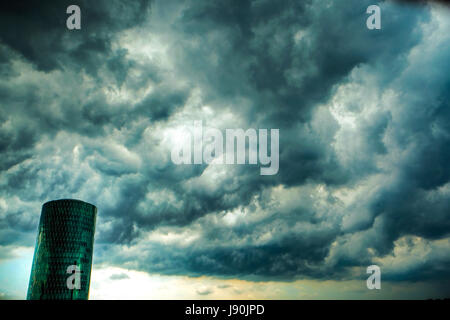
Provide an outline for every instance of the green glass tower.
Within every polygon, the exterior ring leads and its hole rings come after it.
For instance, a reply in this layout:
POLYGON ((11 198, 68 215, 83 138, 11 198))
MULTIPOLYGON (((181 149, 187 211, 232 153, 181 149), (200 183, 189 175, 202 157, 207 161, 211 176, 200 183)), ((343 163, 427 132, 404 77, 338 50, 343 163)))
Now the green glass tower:
POLYGON ((40 220, 27 296, 28 300, 56 299, 61 300, 87 300, 89 296, 89 289, 97 208, 93 205, 79 200, 66 199, 47 202, 43 205, 40 220))

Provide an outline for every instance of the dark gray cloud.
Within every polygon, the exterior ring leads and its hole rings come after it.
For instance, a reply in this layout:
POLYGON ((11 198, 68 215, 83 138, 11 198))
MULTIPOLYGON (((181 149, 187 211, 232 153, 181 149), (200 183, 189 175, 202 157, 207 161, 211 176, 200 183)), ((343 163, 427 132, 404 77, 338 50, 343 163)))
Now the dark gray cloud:
POLYGON ((114 57, 109 58, 112 52, 111 45, 111 39, 114 34, 138 24, 145 18, 150 2, 145 0, 136 1, 131 4, 121 1, 116 1, 112 4, 108 1, 98 1, 94 4, 89 1, 60 1, 56 3, 51 1, 37 1, 33 0, 25 2, 5 2, 1 4, 1 32, 0 37, 5 44, 17 51, 27 59, 34 63, 39 70, 50 71, 56 68, 63 68, 67 67, 82 68, 89 73, 96 73, 98 65, 103 63, 104 59, 108 58, 112 61, 109 67, 116 68, 120 58, 120 53, 114 57), (69 15, 65 14, 68 7, 75 4, 80 7, 82 14, 82 27, 80 31, 68 33, 66 27, 66 20, 69 15))
POLYGON ((367 1, 260 1, 143 1, 125 5, 123 1, 79 3, 82 11, 82 31, 68 31, 65 27, 65 1, 53 6, 44 2, 2 5, 0 40, 0 154, 0 244, 32 246, 41 204, 50 199, 76 197, 96 204, 99 210, 96 238, 96 263, 167 274, 285 280, 301 278, 346 279, 365 276, 365 267, 374 263, 381 264, 388 280, 399 281, 448 279, 449 200, 450 78, 443 70, 449 69, 448 10, 428 5, 412 6, 382 1, 382 30, 368 30, 365 26, 367 1), (170 159, 171 139, 175 128, 189 125, 201 118, 205 125, 221 128, 280 128, 280 170, 276 176, 260 176, 257 166, 174 165, 170 159), (424 262, 415 261, 414 254, 426 254, 424 262), (17 25, 13 32, 5 26, 17 25))

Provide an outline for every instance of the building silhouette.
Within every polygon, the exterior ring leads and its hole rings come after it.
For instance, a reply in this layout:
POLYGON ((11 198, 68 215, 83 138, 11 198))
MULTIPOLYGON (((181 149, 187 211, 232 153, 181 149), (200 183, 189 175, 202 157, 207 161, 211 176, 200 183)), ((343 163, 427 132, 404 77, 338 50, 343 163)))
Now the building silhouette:
POLYGON ((97 208, 93 205, 79 200, 67 199, 48 201, 43 205, 40 220, 28 290, 27 300, 55 299, 68 300, 87 300, 89 296, 89 289, 97 208), (80 280, 77 286, 70 287, 68 283, 75 283, 75 275, 80 280))

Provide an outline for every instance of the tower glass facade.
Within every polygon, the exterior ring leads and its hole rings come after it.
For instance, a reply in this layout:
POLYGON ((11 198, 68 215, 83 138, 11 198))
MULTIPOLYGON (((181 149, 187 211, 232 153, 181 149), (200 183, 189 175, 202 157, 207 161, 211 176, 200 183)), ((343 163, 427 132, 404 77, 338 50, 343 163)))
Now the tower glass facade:
POLYGON ((97 208, 93 205, 79 200, 65 199, 47 202, 43 205, 40 220, 27 297, 30 300, 42 299, 87 300, 89 296, 89 289, 97 208), (75 275, 71 272, 76 272, 80 280, 79 289, 75 288, 71 289, 68 283, 68 278, 75 280, 75 275), (77 269, 73 270, 74 264, 77 269))

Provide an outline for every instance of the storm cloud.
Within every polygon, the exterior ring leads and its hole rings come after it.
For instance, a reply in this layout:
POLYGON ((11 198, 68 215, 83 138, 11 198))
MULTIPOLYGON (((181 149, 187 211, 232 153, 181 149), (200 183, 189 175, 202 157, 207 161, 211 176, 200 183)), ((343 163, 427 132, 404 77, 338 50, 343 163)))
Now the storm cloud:
POLYGON ((366 9, 372 1, 193 1, 95 1, 60 1, 57 5, 43 0, 0 5, 0 248, 4 257, 15 246, 33 246, 42 203, 52 199, 77 198, 96 204, 98 211, 94 263, 168 275, 209 276, 255 280, 337 279, 342 280, 365 278, 365 267, 378 263, 388 281, 450 281, 450 104, 450 58, 450 11, 443 5, 422 3, 418 5, 392 1, 379 2, 382 12, 382 30, 366 29, 366 9), (182 128, 192 125, 194 120, 202 120, 206 126, 218 128, 276 128, 280 130, 280 162, 278 175, 260 176, 257 166, 219 165, 174 165, 169 156, 182 128), (66 30, 67 5, 79 4, 82 14, 81 30, 66 30))

